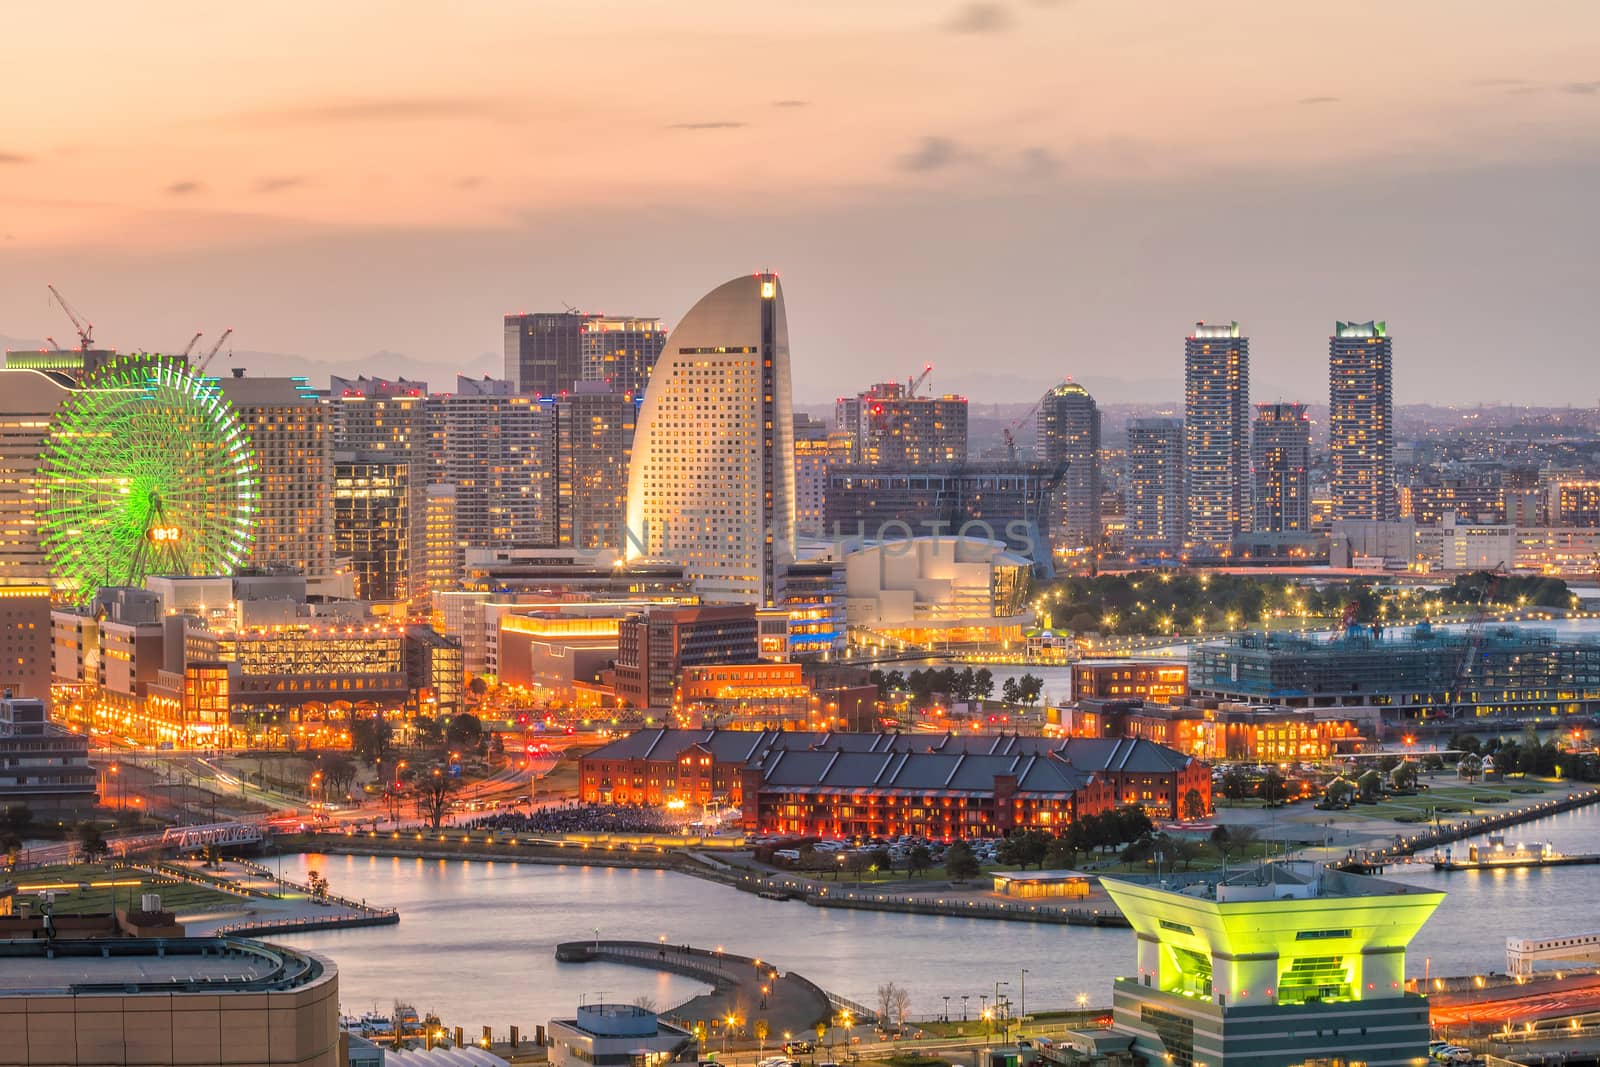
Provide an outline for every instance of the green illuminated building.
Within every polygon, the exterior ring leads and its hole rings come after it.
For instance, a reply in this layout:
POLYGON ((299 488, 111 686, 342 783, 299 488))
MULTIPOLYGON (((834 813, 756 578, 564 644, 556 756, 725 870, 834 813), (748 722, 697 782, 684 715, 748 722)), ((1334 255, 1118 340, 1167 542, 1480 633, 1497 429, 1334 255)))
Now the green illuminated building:
POLYGON ((1103 884, 1137 933, 1138 975, 1115 980, 1114 1028, 1135 1037, 1135 1049, 1155 1064, 1194 1067, 1288 1067, 1323 1057, 1371 1067, 1408 1067, 1426 1060, 1429 1025, 1426 998, 1405 991, 1405 949, 1445 894, 1301 863, 1268 864, 1217 884, 1197 886, 1181 892, 1106 878, 1103 884))

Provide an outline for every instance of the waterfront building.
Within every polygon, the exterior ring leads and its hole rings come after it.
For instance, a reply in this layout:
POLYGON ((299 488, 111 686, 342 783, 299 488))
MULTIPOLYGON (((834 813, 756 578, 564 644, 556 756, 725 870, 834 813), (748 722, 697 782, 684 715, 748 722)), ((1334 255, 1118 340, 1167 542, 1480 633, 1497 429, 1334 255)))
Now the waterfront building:
POLYGON ((1253 533, 1308 533, 1310 529, 1310 502, 1309 473, 1311 462, 1310 420, 1304 405, 1296 403, 1258 404, 1252 443, 1253 501, 1254 512, 1253 533))
POLYGON ((1392 364, 1392 341, 1384 321, 1340 322, 1329 339, 1330 427, 1329 478, 1334 504, 1333 519, 1391 520, 1398 516, 1395 490, 1392 364))
POLYGON ((7 688, 0 700, 0 813, 19 803, 38 811, 59 812, 92 808, 97 800, 95 772, 89 761, 89 737, 51 723, 45 700, 17 695, 7 688))
POLYGON ((1356 720, 1343 711, 1225 704, 1215 706, 1181 703, 1163 703, 1137 698, 1085 698, 1062 710, 1062 728, 1069 736, 1137 738, 1160 744, 1207 761, 1312 762, 1359 750, 1366 743, 1356 720))
POLYGON ((846 617, 858 643, 906 643, 944 647, 1019 642, 1027 619, 1026 598, 1032 564, 1028 558, 1008 550, 1004 542, 970 537, 918 537, 866 546, 847 553, 844 558, 846 617))
POLYGON ((647 1008, 624 1004, 593 1003, 578 1007, 573 1019, 551 1019, 548 1026, 548 1067, 663 1067, 675 1059, 681 1051, 693 1045, 695 1038, 690 1032, 663 1020, 647 1008))
POLYGON ((1262 864, 1212 884, 1176 890, 1107 877, 1101 882, 1137 934, 1137 973, 1114 981, 1113 1029, 1134 1037, 1133 1051, 1152 1063, 1281 1066, 1317 1062, 1365 1063, 1372 1067, 1407 1067, 1427 1060, 1430 1031, 1427 998, 1405 990, 1405 948, 1445 897, 1443 893, 1305 863, 1262 864))
POLYGON ((634 400, 601 381, 585 381, 554 399, 556 494, 556 544, 582 549, 621 549, 626 515, 628 467, 634 431, 634 400))
MULTIPOLYGON (((583 381, 605 383, 615 393, 634 401, 642 398, 654 367, 666 343, 667 332, 658 318, 649 317, 590 315, 585 317, 580 329, 580 344, 583 381)), ((632 436, 630 419, 629 444, 632 436)))
POLYGON ((1031 559, 1037 575, 1051 574, 1051 550, 1047 539, 1048 503, 1055 486, 1055 469, 1043 463, 987 462, 948 467, 891 469, 850 466, 836 467, 829 472, 826 505, 826 535, 846 547, 878 541, 899 541, 922 535, 1003 539, 1010 549, 1031 559))
POLYGON ((836 405, 835 425, 850 433, 855 438, 850 448, 857 464, 869 467, 911 468, 963 464, 967 457, 968 421, 968 399, 959 396, 917 397, 908 383, 890 382, 877 384, 854 397, 840 399, 836 405))
POLYGON ((1184 494, 1185 523, 1183 549, 1194 559, 1215 559, 1230 556, 1234 539, 1250 527, 1249 441, 1249 338, 1241 334, 1239 324, 1213 325, 1198 322, 1185 343, 1184 494))
POLYGON ((793 558, 795 531, 794 461, 788 332, 781 287, 776 274, 756 274, 729 281, 702 298, 672 331, 646 389, 630 465, 625 553, 629 559, 656 557, 679 563, 707 601, 774 607, 778 573, 793 558))
POLYGON ((333 437, 330 411, 304 377, 252 378, 237 368, 232 375, 220 378, 221 395, 233 405, 250 439, 259 470, 259 491, 256 504, 254 541, 250 561, 254 568, 299 574, 316 581, 333 577, 334 518, 332 496, 333 474, 333 437))
POLYGON ((1058 830, 1074 819, 1128 805, 1139 806, 1153 818, 1178 818, 1183 797, 1193 789, 1210 809, 1211 770, 1194 758, 1146 741, 1003 736, 667 729, 644 729, 580 758, 580 791, 585 802, 660 805, 679 800, 692 804, 720 803, 740 809, 745 832, 839 837, 919 835, 938 840, 1001 836, 1017 827, 1058 830))
POLYGON ((334 554, 351 562, 356 597, 375 604, 403 605, 411 599, 413 531, 413 464, 408 460, 390 452, 335 452, 334 457, 333 505, 334 515, 334 554))
POLYGON ((801 664, 782 662, 777 663, 703 665, 684 667, 673 692, 673 718, 679 726, 706 729, 723 727, 737 729, 823 729, 835 724, 808 722, 817 706, 811 687, 805 683, 801 664))
POLYGON ((337 968, 323 956, 235 937, 146 936, 11 940, 0 973, 0 1032, 8 1033, 6 1062, 20 1065, 104 1067, 115 1064, 211 1065, 233 1063, 277 1067, 346 1067, 341 1045, 337 968))
POLYGON ((1301 708, 1376 708, 1386 721, 1444 717, 1468 719, 1544 718, 1594 715, 1600 708, 1600 642, 1560 639, 1554 631, 1522 626, 1492 627, 1478 634, 1436 631, 1424 624, 1407 632, 1392 628, 1376 636, 1362 630, 1332 639, 1279 634, 1245 633, 1189 649, 1189 686, 1193 696, 1252 704, 1270 704, 1301 708))
POLYGON ((40 476, 46 446, 56 414, 70 390, 70 380, 64 374, 16 368, 8 352, 7 369, 0 370, 0 586, 52 586, 64 577, 54 573, 46 557, 39 527, 40 514, 45 505, 46 486, 40 476))
POLYGON ((1128 452, 1125 485, 1125 522, 1123 542, 1128 552, 1136 557, 1177 556, 1183 540, 1184 444, 1182 420, 1168 418, 1134 418, 1128 422, 1128 452))
POLYGON ((1040 402, 1037 418, 1036 452, 1041 462, 1062 471, 1051 506, 1051 543, 1060 551, 1098 547, 1102 539, 1100 458, 1102 419, 1095 401, 1085 388, 1070 380, 1046 393, 1040 402))
POLYGON ((684 667, 712 664, 753 664, 759 661, 759 627, 754 607, 740 605, 681 607, 658 606, 626 617, 619 626, 616 666, 616 693, 618 700, 632 707, 665 709, 672 705, 674 685, 684 667))
POLYGON ((1084 659, 1073 663, 1070 672, 1070 694, 1072 700, 1095 699, 1124 700, 1136 699, 1158 702, 1180 699, 1187 693, 1188 670, 1186 664, 1168 659, 1141 660, 1131 659, 1084 659))

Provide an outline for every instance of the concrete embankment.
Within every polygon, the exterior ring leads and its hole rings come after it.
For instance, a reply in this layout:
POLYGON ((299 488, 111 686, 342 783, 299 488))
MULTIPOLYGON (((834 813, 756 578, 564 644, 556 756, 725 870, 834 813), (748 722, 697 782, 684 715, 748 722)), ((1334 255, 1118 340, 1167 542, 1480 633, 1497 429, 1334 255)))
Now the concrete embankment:
POLYGON ((1444 823, 1437 827, 1417 834, 1400 836, 1393 845, 1364 853, 1365 857, 1373 862, 1413 855, 1418 852, 1530 822, 1564 812, 1600 803, 1600 788, 1590 786, 1580 790, 1575 790, 1560 798, 1541 802, 1490 815, 1444 823))

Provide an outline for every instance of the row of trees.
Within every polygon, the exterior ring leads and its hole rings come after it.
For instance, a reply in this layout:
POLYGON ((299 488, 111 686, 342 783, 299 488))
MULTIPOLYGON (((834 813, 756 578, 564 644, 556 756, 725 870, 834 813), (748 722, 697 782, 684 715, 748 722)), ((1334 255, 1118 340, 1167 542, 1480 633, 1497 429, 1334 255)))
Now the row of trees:
MULTIPOLYGON (((954 667, 915 669, 908 674, 899 670, 883 671, 875 668, 869 675, 869 681, 878 688, 880 698, 887 699, 894 693, 909 692, 913 707, 923 707, 933 703, 936 694, 942 694, 959 703, 991 699, 995 691, 995 682, 992 672, 986 668, 975 669, 970 666, 959 670, 954 667)), ((1032 705, 1042 697, 1044 680, 1031 674, 1025 674, 1020 678, 1008 678, 1001 686, 1002 699, 1007 703, 1032 705)))

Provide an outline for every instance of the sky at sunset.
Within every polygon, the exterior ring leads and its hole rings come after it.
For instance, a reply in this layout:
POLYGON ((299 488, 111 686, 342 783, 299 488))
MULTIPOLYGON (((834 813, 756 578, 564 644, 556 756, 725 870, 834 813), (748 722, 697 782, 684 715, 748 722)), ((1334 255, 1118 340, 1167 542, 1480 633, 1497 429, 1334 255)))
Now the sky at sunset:
POLYGON ((785 278, 797 398, 814 401, 935 363, 934 384, 984 401, 1023 400, 1070 374, 1110 401, 1180 397, 1182 337, 1195 319, 1239 320, 1252 337, 1255 399, 1326 400, 1326 338, 1336 319, 1386 318, 1395 337, 1397 401, 1595 403, 1600 391, 1594 289, 1600 258, 1600 5, 1590 0, 1345 0, 1339 3, 1224 0, 893 0, 485 2, 80 3, 7 0, 0 9, 7 73, 0 117, 0 344, 73 337, 44 287, 53 281, 116 348, 171 348, 231 325, 252 370, 429 374, 500 372, 501 313, 579 308, 677 319, 699 295, 738 273, 771 267, 785 278))

